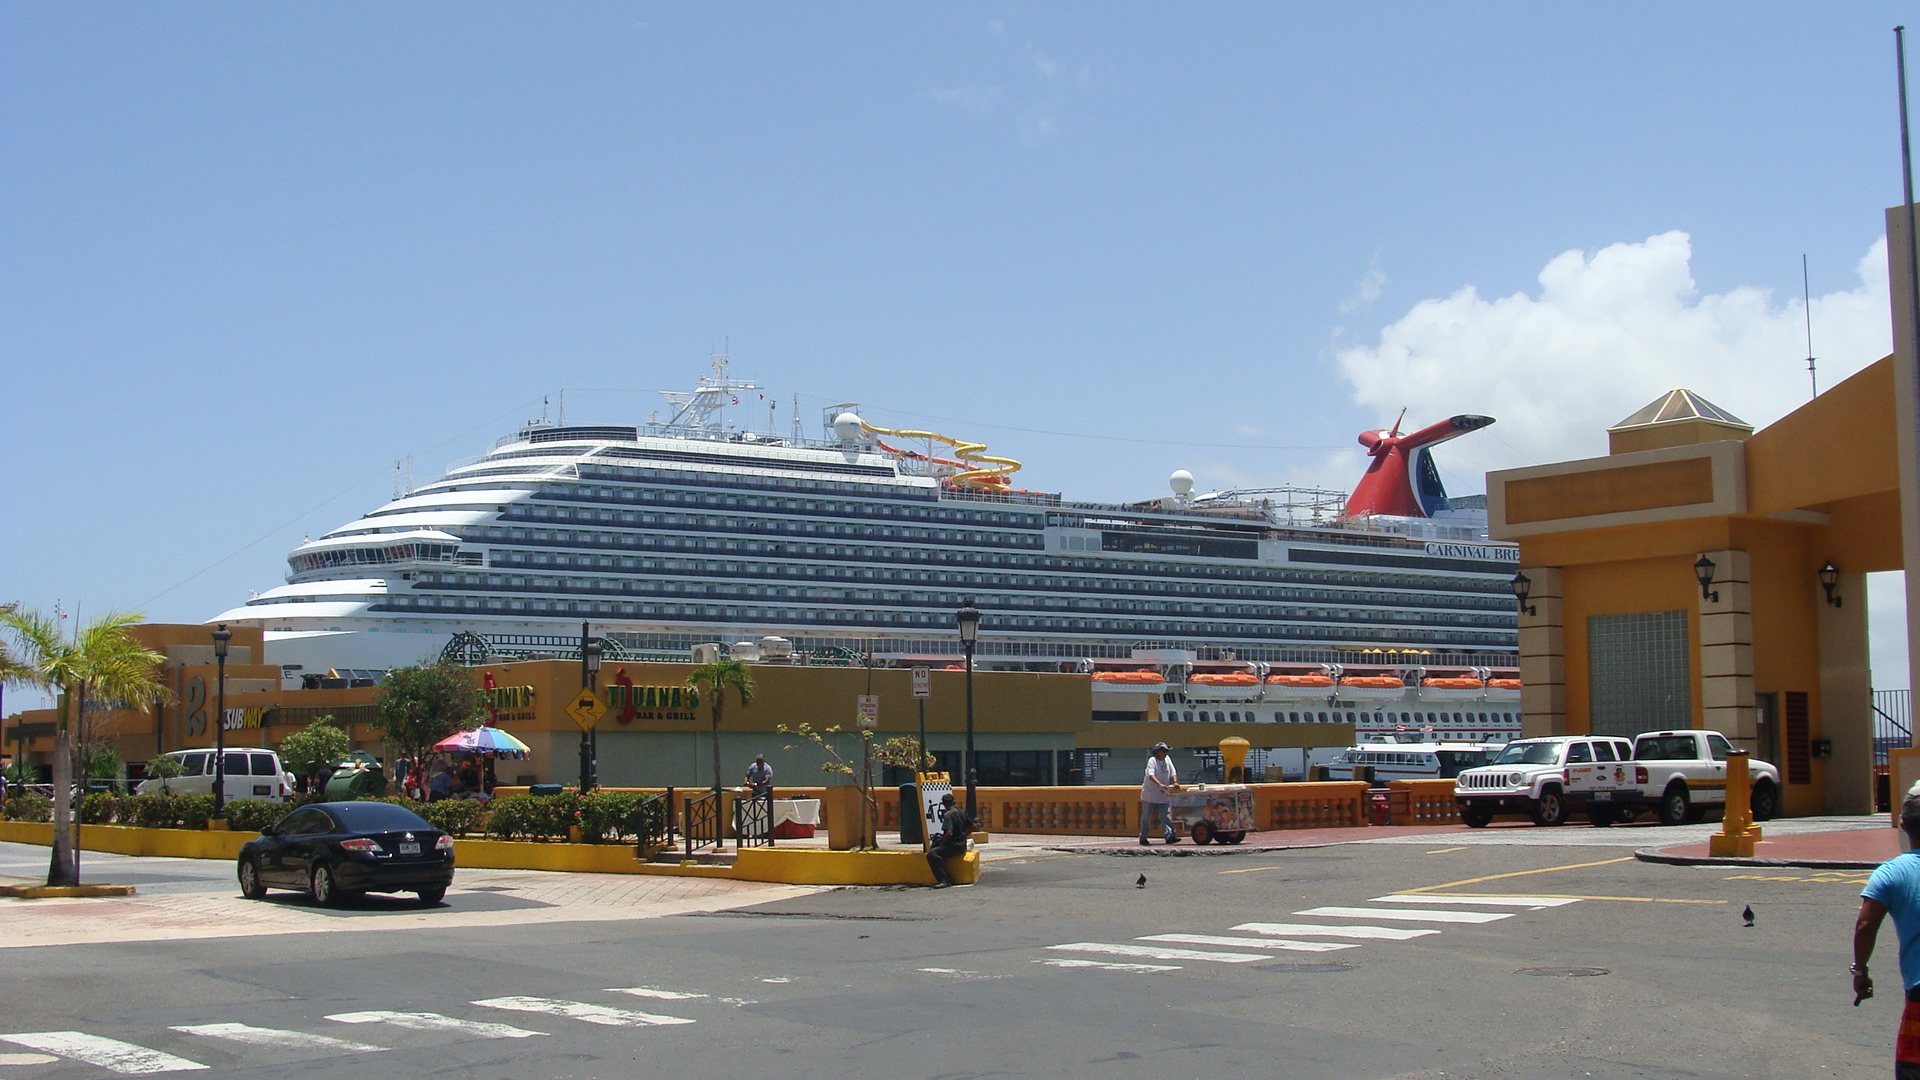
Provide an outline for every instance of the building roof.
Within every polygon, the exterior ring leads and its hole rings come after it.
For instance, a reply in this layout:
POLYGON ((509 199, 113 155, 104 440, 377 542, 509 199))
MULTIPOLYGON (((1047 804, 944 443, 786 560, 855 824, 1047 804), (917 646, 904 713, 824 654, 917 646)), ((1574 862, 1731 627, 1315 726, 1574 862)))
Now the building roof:
POLYGON ((1676 421, 1705 421, 1739 428, 1751 433, 1753 429, 1751 425, 1686 388, 1675 388, 1607 430, 1614 431, 1676 421))

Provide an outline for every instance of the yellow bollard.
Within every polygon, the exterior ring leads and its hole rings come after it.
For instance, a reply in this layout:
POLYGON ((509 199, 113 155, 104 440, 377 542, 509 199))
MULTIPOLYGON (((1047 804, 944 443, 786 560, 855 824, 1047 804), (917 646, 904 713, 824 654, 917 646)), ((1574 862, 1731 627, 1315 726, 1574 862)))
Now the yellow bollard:
POLYGON ((1722 831, 1708 838, 1710 856, 1753 857, 1756 843, 1762 836, 1762 829, 1754 824, 1751 809, 1751 794, 1747 751, 1736 749, 1730 752, 1726 767, 1726 800, 1722 831))
POLYGON ((1245 783, 1244 764, 1250 749, 1250 743, 1246 739, 1236 736, 1230 736, 1220 740, 1218 745, 1222 755, 1223 769, 1223 783, 1245 783))

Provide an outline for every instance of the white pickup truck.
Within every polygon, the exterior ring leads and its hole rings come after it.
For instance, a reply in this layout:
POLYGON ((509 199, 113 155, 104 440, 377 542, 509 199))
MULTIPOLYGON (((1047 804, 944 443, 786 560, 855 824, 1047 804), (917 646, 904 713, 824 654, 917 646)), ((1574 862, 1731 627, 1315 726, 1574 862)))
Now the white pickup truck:
POLYGON ((1540 826, 1562 825, 1572 814, 1583 810, 1594 825, 1608 825, 1638 812, 1642 799, 1631 759, 1632 744, 1622 738, 1598 736, 1553 736, 1518 740, 1508 744, 1489 765, 1465 770, 1455 779, 1455 798, 1462 820, 1471 827, 1484 828, 1497 813, 1526 813, 1540 826))
MULTIPOLYGON (((1726 797, 1726 764, 1731 745, 1721 732, 1687 729, 1644 733, 1634 737, 1634 778, 1642 804, 1656 807, 1662 824, 1674 825, 1701 820, 1712 808, 1724 808, 1726 797)), ((1770 820, 1781 811, 1779 771, 1771 764, 1750 758, 1748 765, 1753 818, 1757 821, 1770 820)))

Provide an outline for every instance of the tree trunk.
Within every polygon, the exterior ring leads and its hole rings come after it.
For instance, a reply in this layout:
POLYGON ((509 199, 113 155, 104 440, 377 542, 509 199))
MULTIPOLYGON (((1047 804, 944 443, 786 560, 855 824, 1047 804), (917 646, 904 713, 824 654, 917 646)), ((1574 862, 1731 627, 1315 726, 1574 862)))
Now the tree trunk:
POLYGON ((74 849, 72 791, 73 771, 70 729, 64 718, 56 729, 53 756, 52 849, 47 884, 51 886, 70 886, 78 884, 73 856, 74 849))
MULTIPOLYGON (((722 710, 722 698, 719 688, 716 686, 712 712, 712 745, 714 776, 714 791, 717 796, 721 788, 721 756, 719 735, 722 710)), ((719 806, 716 801, 716 814, 719 806)))

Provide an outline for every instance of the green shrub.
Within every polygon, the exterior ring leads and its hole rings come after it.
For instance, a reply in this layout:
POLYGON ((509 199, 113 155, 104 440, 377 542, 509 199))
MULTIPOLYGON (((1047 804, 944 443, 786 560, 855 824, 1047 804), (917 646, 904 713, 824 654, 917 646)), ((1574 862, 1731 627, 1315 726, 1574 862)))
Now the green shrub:
POLYGON ((229 831, 246 832, 256 832, 276 822, 289 811, 283 803, 263 799, 242 798, 229 800, 224 804, 229 831))
POLYGON ((487 804, 475 800, 457 799, 445 799, 429 803, 413 803, 409 807, 439 829, 451 835, 460 835, 484 830, 484 821, 488 815, 487 804))
POLYGON ((109 792, 96 792, 83 796, 79 808, 79 819, 82 824, 110 824, 123 819, 125 812, 125 798, 109 792))
POLYGON ((176 803, 175 815, 176 827, 188 829, 205 829, 212 815, 214 804, 213 795, 187 794, 174 796, 176 803))
POLYGON ((664 796, 630 793, 595 791, 580 799, 579 821, 583 841, 590 843, 635 842, 642 836, 659 830, 655 827, 665 812, 664 796))
POLYGON ((518 795, 494 799, 487 807, 487 834, 497 839, 520 840, 544 840, 565 839, 571 826, 578 822, 580 798, 577 793, 569 792, 558 795, 548 796, 518 795))
POLYGON ((51 821, 52 802, 50 798, 34 793, 26 792, 9 794, 4 806, 6 819, 12 821, 43 822, 51 821))
MULTIPOLYGON (((171 828, 204 829, 212 813, 213 799, 211 795, 177 794, 138 795, 127 798, 120 819, 137 826, 152 828, 171 828)), ((254 800, 233 800, 237 802, 254 800)))

